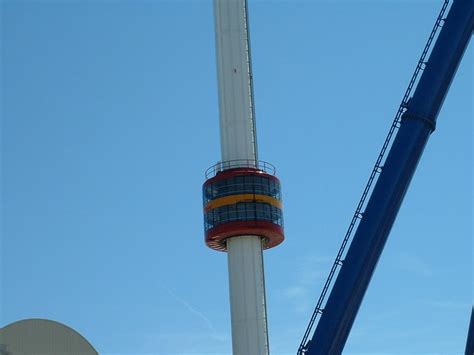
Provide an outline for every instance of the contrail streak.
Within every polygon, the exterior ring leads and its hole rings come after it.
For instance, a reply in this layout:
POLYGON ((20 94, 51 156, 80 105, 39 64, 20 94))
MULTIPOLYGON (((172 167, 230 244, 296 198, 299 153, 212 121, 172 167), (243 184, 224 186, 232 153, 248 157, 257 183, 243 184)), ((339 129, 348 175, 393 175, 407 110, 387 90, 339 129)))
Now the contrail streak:
POLYGON ((195 308, 190 304, 186 301, 176 295, 171 289, 164 285, 161 285, 163 289, 164 289, 177 301, 182 304, 192 313, 197 316, 204 321, 207 326, 212 333, 214 337, 220 338, 222 338, 217 335, 217 331, 210 320, 201 312, 195 308))

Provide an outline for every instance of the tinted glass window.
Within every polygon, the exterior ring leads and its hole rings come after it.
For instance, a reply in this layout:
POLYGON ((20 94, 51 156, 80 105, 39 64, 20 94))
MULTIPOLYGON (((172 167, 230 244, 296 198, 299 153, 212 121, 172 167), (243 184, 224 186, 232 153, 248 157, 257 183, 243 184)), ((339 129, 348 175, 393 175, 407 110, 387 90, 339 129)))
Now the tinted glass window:
POLYGON ((245 203, 238 203, 237 206, 237 220, 245 220, 246 218, 246 214, 245 203))
POLYGON ((248 176, 236 176, 210 184, 203 189, 203 202, 206 204, 215 199, 226 196, 240 194, 260 194, 270 196, 279 200, 281 200, 280 184, 272 179, 262 176, 246 175, 248 176))
POLYGON ((220 207, 212 210, 205 214, 205 226, 206 230, 227 222, 235 221, 258 220, 264 220, 269 221, 278 225, 283 226, 283 222, 282 211, 278 208, 267 203, 255 202, 246 202, 220 207))
POLYGON ((235 204, 227 206, 229 207, 229 221, 233 221, 237 220, 237 209, 235 204))

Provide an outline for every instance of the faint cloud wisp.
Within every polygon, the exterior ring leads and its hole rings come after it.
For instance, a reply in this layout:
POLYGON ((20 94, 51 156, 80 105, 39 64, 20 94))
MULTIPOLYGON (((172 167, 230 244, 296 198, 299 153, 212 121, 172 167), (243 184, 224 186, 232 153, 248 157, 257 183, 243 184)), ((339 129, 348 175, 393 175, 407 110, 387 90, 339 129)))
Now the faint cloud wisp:
POLYGON ((428 263, 423 260, 420 256, 414 254, 408 253, 403 253, 398 256, 397 262, 397 267, 402 271, 408 272, 422 277, 432 277, 435 273, 428 263))
POLYGON ((328 256, 320 257, 305 257, 298 260, 296 267, 297 275, 293 284, 288 287, 283 289, 280 294, 295 305, 295 309, 299 312, 306 312, 314 306, 316 294, 316 285, 325 278, 333 259, 328 256))
POLYGON ((167 291, 170 296, 178 302, 185 306, 186 309, 199 318, 203 321, 210 332, 212 337, 216 340, 223 341, 228 339, 228 336, 223 335, 219 335, 216 329, 208 317, 207 317, 200 311, 190 304, 190 303, 176 295, 171 289, 164 285, 161 285, 162 288, 167 291))

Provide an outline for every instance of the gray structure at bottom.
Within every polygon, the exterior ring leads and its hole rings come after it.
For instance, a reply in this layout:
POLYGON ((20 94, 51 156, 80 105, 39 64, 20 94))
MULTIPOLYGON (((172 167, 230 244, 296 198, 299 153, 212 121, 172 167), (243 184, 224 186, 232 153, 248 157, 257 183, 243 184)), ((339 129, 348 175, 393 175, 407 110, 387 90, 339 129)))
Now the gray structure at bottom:
POLYGON ((73 329, 63 324, 54 321, 43 319, 26 319, 8 325, 0 329, 0 355, 98 355, 98 353, 88 341, 81 335, 73 329))

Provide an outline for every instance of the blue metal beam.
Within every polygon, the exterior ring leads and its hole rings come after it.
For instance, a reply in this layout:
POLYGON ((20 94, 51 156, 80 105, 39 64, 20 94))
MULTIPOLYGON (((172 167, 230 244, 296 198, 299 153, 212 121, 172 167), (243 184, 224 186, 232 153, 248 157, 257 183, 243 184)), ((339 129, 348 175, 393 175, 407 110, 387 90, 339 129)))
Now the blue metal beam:
POLYGON ((436 119, 465 50, 471 37, 474 25, 474 0, 455 0, 452 5, 415 91, 403 116, 401 124, 368 203, 331 292, 312 339, 307 345, 305 354, 312 355, 341 354, 357 313, 404 197, 429 137, 435 127, 436 119))
POLYGON ((469 323, 468 333, 465 350, 465 355, 474 355, 474 306, 471 310, 470 325, 469 323))

